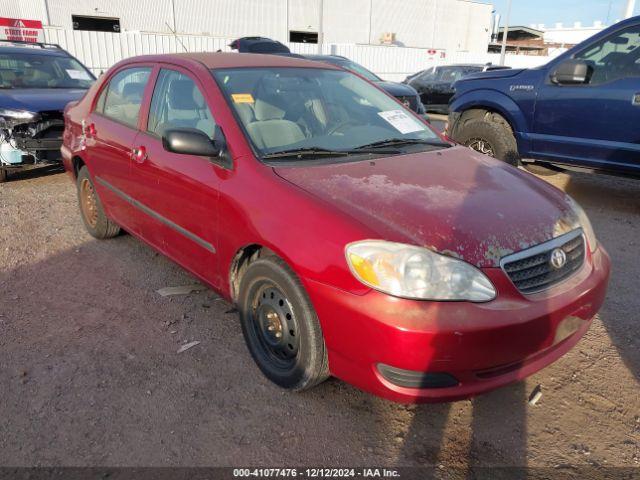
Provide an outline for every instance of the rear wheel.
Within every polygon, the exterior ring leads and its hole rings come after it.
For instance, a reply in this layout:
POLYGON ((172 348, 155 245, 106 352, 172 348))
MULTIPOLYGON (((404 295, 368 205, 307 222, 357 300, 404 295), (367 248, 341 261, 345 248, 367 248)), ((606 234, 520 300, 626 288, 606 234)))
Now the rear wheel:
POLYGON ((260 258, 249 265, 240 282, 238 298, 238 305, 243 333, 249 350, 256 363, 265 376, 281 387, 298 391, 308 389, 324 381, 329 375, 326 348, 317 316, 301 283, 285 262, 274 256, 260 258))
POLYGON ((84 166, 79 169, 77 180, 77 191, 82 220, 88 232, 96 238, 101 239, 112 238, 120 233, 120 227, 107 218, 88 171, 87 167, 84 166))
POLYGON ((479 152, 493 157, 515 166, 519 165, 519 155, 517 149, 517 144, 514 136, 509 127, 503 124, 484 120, 473 120, 465 123, 458 128, 454 134, 454 140, 459 143, 479 152))

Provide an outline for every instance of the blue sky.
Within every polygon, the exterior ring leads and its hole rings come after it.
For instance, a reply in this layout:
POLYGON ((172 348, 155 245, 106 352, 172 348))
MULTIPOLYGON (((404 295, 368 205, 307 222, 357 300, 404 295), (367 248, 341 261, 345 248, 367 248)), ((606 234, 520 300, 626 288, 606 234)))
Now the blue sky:
MULTIPOLYGON (((579 21, 586 25, 591 25, 595 19, 606 22, 609 15, 609 25, 617 19, 622 19, 627 0, 512 0, 512 4, 510 20, 510 25, 523 25, 527 26, 532 23, 542 23, 548 26, 552 26, 557 22, 561 22, 567 25, 573 25, 574 22, 579 21)), ((501 14, 503 19, 500 23, 503 25, 507 7, 507 0, 482 0, 486 3, 492 3, 497 12, 501 14)), ((640 0, 636 0, 635 15, 640 14, 640 0)))

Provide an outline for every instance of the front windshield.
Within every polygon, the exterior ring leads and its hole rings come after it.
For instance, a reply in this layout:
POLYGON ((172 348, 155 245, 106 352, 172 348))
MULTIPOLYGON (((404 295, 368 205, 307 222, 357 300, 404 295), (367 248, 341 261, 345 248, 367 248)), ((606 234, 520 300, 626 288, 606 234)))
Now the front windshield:
POLYGON ((94 80, 90 72, 75 59, 65 56, 36 54, 32 53, 0 53, 0 88, 6 89, 21 88, 89 88, 94 80))
POLYGON ((442 140, 409 110, 363 79, 346 71, 311 68, 243 68, 235 69, 213 70, 214 75, 230 104, 235 110, 255 148, 262 156, 287 150, 302 149, 323 149, 333 151, 347 151, 386 141, 442 144, 442 140))

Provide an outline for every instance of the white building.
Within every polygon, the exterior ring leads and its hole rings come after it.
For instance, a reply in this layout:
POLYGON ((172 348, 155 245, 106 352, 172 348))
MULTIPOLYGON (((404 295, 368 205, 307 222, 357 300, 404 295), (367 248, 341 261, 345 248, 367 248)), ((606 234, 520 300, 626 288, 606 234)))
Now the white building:
MULTIPOLYGON (((45 27, 56 27, 66 30, 97 30, 101 31, 171 33, 230 38, 252 35, 266 36, 285 42, 315 42, 319 28, 319 6, 322 0, 0 0, 0 17, 41 20, 45 27)), ((323 17, 324 43, 380 44, 382 40, 400 46, 445 50, 449 55, 458 52, 486 53, 490 35, 492 5, 466 0, 324 0, 323 17)))
POLYGON ((603 30, 606 26, 600 21, 595 21, 593 25, 589 26, 582 25, 581 22, 576 22, 571 26, 563 25, 563 23, 557 23, 552 27, 545 26, 544 24, 531 24, 532 28, 540 30, 544 32, 544 42, 569 46, 575 45, 603 30))

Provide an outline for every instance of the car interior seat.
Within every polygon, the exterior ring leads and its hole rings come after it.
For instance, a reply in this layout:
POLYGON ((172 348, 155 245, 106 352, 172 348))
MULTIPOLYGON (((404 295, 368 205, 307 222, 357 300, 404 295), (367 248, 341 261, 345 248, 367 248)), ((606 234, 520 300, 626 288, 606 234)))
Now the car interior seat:
POLYGON ((259 148, 271 148, 288 145, 299 142, 305 139, 305 136, 299 125, 289 120, 284 120, 285 111, 277 106, 274 102, 270 102, 265 99, 257 98, 254 106, 255 120, 247 125, 247 131, 253 140, 259 148))

